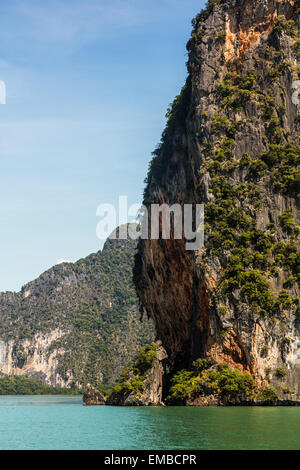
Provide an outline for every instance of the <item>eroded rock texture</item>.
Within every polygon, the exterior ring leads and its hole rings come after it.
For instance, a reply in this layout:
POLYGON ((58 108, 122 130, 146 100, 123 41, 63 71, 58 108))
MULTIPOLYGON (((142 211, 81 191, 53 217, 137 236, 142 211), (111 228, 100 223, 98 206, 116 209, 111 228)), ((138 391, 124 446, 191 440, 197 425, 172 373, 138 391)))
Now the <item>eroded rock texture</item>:
POLYGON ((86 388, 83 395, 83 404, 89 406, 101 405, 105 405, 106 401, 106 399, 104 395, 98 390, 90 384, 87 384, 86 388))
POLYGON ((168 353, 171 371, 188 366, 198 357, 210 357, 218 362, 227 362, 253 375, 258 386, 274 385, 282 396, 300 399, 299 260, 299 107, 295 102, 295 81, 299 79, 300 42, 299 37, 299 2, 286 0, 225 0, 209 2, 208 7, 193 20, 194 30, 187 46, 189 53, 187 83, 169 110, 167 126, 150 165, 143 203, 149 208, 152 203, 205 203, 205 247, 197 252, 186 251, 184 240, 140 240, 134 271, 135 282, 142 309, 155 320, 157 333, 168 353))
POLYGON ((132 385, 129 387, 122 385, 119 390, 113 390, 106 402, 107 405, 118 406, 158 406, 163 405, 164 380, 165 372, 165 365, 167 357, 167 354, 160 341, 157 341, 155 345, 155 359, 152 365, 147 369, 143 375, 138 377, 136 369, 130 370, 126 378, 126 383, 132 385), (135 389, 132 381, 138 378, 140 378, 141 382, 141 389, 139 390, 135 389))

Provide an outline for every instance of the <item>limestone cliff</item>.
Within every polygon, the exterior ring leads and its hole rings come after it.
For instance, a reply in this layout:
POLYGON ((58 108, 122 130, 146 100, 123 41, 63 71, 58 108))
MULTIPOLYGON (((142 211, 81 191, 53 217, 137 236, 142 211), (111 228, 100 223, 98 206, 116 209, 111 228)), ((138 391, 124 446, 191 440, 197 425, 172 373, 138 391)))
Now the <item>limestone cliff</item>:
POLYGON ((141 240, 135 262, 134 278, 142 310, 155 320, 157 334, 168 354, 171 372, 190 367, 196 358, 210 358, 217 363, 224 362, 253 375, 257 387, 275 386, 280 397, 300 400, 299 209, 299 156, 300 107, 295 103, 295 88, 300 77, 299 0, 209 0, 207 8, 194 19, 192 36, 187 46, 189 54, 187 82, 169 110, 167 125, 150 165, 143 203, 149 208, 152 203, 205 204, 205 247, 194 253, 185 249, 185 240, 141 240))
POLYGON ((25 374, 30 377, 41 380, 47 384, 60 387, 68 387, 102 383, 109 384, 115 381, 122 369, 134 356, 140 347, 152 341, 154 336, 153 324, 148 322, 141 323, 136 295, 132 281, 132 268, 136 245, 134 241, 108 239, 102 250, 74 263, 66 263, 55 266, 27 285, 18 293, 0 293, 0 372, 11 375, 25 374))

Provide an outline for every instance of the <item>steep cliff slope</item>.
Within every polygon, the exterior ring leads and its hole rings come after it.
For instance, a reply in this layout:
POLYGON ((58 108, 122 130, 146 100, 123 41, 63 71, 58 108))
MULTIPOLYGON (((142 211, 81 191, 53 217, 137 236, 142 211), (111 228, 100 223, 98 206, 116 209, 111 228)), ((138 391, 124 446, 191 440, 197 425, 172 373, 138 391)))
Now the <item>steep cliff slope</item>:
POLYGON ((139 347, 153 341, 153 322, 140 322, 136 296, 132 282, 132 266, 137 242, 122 240, 112 240, 108 239, 102 251, 91 255, 74 263, 66 263, 55 266, 27 285, 18 293, 0 293, 0 372, 7 374, 25 374, 55 386, 69 386, 90 383, 110 383, 114 381, 128 361, 132 359, 139 347))
POLYGON ((152 203, 205 203, 205 247, 197 252, 186 251, 184 240, 141 240, 135 263, 134 278, 142 310, 155 320, 157 334, 168 354, 171 372, 190 367, 196 358, 211 358, 213 362, 229 364, 253 376, 257 387, 275 386, 278 395, 300 400, 299 210, 300 179, 299 174, 299 156, 300 107, 293 103, 294 82, 300 78, 299 0, 210 0, 206 8, 193 21, 194 28, 188 46, 188 77, 185 85, 168 112, 166 129, 150 163, 143 203, 149 208, 152 203))

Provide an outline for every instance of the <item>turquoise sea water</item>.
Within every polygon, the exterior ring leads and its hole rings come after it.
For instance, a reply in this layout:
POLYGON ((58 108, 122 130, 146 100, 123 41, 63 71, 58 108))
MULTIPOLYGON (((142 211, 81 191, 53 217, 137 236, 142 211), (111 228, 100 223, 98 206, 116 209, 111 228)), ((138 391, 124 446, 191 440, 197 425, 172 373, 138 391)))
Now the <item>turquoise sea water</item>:
POLYGON ((14 397, 0 396, 0 449, 88 449, 119 450, 148 449, 152 450, 167 449, 300 449, 300 407, 229 407, 187 408, 183 407, 133 408, 100 406, 96 407, 83 407, 81 397, 63 396, 30 396, 14 397))

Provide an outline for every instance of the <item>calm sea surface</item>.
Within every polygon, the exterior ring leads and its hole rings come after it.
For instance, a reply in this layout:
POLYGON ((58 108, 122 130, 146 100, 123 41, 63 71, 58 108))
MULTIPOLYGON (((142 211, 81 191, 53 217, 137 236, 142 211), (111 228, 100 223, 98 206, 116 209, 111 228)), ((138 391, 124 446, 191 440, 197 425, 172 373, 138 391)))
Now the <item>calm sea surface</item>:
POLYGON ((167 449, 300 449, 300 407, 230 407, 186 408, 182 407, 140 408, 108 407, 109 406, 89 407, 82 406, 81 397, 57 396, 23 396, 15 397, 0 396, 0 449, 87 449, 119 450, 148 449, 152 450, 167 449))

